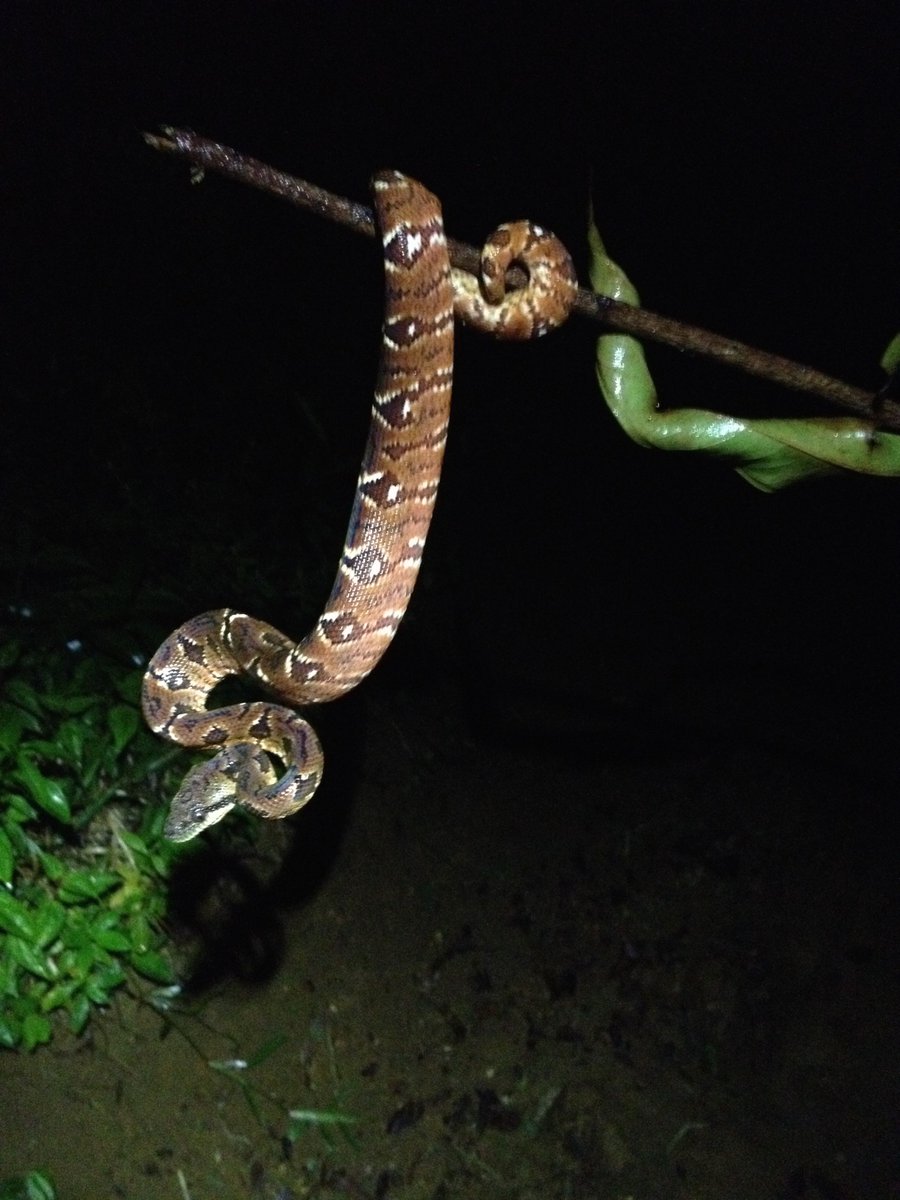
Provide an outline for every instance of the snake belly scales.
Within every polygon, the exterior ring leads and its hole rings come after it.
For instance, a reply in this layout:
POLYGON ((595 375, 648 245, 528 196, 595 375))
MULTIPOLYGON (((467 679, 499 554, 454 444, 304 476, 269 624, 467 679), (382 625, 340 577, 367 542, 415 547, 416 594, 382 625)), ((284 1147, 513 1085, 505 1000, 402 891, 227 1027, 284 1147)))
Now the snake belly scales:
POLYGON ((171 805, 164 832, 171 841, 187 841, 239 805, 265 818, 285 818, 301 808, 315 792, 323 772, 323 751, 313 728, 287 705, 303 706, 332 700, 349 691, 374 668, 394 636, 413 592, 437 491, 448 426, 453 366, 454 315, 499 337, 522 339, 540 336, 566 319, 578 287, 569 253, 553 235, 527 221, 501 226, 488 240, 482 253, 481 284, 468 273, 451 269, 438 200, 419 183, 395 171, 383 171, 373 178, 375 212, 383 243, 385 296, 382 348, 369 431, 344 547, 330 596, 313 630, 298 643, 262 621, 228 608, 203 613, 177 628, 154 653, 143 680, 142 708, 151 730, 185 747, 218 751, 189 771, 171 805), (207 698, 218 683, 235 674, 250 678, 280 702, 253 701, 207 711, 207 698), (505 291, 505 271, 515 261, 529 273, 525 288, 505 291), (285 766, 279 776, 270 754, 285 766))

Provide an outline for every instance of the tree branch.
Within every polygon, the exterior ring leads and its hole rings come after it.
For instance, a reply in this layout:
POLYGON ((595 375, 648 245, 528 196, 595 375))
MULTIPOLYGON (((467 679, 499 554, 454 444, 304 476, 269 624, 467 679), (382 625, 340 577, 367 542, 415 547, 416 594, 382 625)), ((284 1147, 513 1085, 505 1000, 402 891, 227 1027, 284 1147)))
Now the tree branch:
MULTIPOLYGON (((574 311, 612 331, 625 333, 704 356, 795 391, 814 395, 873 423, 873 427, 900 432, 900 404, 884 396, 879 397, 789 359, 760 350, 733 339, 580 289, 574 311)), ((163 127, 160 134, 144 133, 145 141, 156 150, 185 159, 198 171, 210 170, 282 198, 365 235, 375 237, 374 215, 369 207, 337 196, 188 130, 163 127)), ((452 264, 477 275, 480 255, 476 248, 448 238, 452 264)), ((512 286, 522 285, 525 276, 515 269, 508 274, 512 286)))

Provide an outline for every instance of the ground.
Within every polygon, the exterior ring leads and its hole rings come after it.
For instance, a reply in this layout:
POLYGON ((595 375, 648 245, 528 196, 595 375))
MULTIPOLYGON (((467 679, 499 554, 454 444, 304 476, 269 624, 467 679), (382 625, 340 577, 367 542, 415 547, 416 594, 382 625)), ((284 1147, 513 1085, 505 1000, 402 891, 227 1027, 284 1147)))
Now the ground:
MULTIPOLYGON (((173 889, 173 933, 197 986, 162 1015, 143 998, 123 996, 84 1040, 0 1059, 5 1110, 0 1138, 3 1175, 39 1166, 52 1173, 65 1200, 275 1197, 571 1200, 858 1200, 897 1195, 897 983, 889 954, 896 920, 891 859, 871 829, 888 784, 793 748, 703 733, 661 741, 650 719, 642 731, 655 752, 623 736, 627 707, 582 739, 549 738, 546 713, 528 718, 499 702, 494 729, 479 731, 451 683, 384 666, 384 674, 321 726, 329 758, 329 781, 302 815, 269 828, 260 848, 244 859, 196 861, 173 889)), ((705 698, 694 690, 695 723, 705 698)))

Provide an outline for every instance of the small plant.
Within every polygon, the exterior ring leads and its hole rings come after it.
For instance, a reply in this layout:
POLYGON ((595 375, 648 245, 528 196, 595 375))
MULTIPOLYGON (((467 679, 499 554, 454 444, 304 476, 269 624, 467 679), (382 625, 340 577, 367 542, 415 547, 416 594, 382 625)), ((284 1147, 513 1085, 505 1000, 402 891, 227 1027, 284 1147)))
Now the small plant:
POLYGON ((272 1107, 286 1120, 282 1141, 293 1145, 307 1132, 316 1131, 328 1151, 335 1151, 339 1138, 354 1151, 360 1149, 355 1129, 360 1120, 344 1107, 352 1101, 354 1089, 341 1081, 327 1019, 315 1019, 310 1028, 310 1044, 325 1052, 332 1099, 327 1108, 288 1107, 282 1099, 259 1086, 250 1075, 283 1047, 289 1039, 282 1031, 272 1034, 248 1057, 240 1056, 238 1041, 229 1035, 225 1035, 235 1055, 224 1059, 209 1059, 186 1027, 186 1020, 199 1022, 208 1029, 198 1009, 177 1008, 174 1002, 180 994, 180 988, 160 988, 150 995, 149 1002, 161 1015, 166 1025, 180 1035, 200 1060, 210 1068, 226 1076, 239 1088, 248 1107, 261 1129, 271 1131, 272 1126, 263 1116, 263 1106, 272 1107))
POLYGON ((26 1175, 0 1182, 0 1200, 57 1200, 57 1192, 51 1180, 41 1172, 33 1171, 26 1175))
POLYGON ((162 839, 162 806, 145 803, 149 789, 156 791, 160 772, 179 752, 163 747, 141 725, 137 702, 140 673, 78 652, 78 648, 27 647, 20 638, 0 647, 0 1046, 30 1050, 52 1039, 54 1013, 64 1013, 74 1034, 83 1032, 93 1009, 104 1006, 133 973, 159 983, 172 982, 172 970, 160 952, 166 881, 174 858, 183 850, 162 839))

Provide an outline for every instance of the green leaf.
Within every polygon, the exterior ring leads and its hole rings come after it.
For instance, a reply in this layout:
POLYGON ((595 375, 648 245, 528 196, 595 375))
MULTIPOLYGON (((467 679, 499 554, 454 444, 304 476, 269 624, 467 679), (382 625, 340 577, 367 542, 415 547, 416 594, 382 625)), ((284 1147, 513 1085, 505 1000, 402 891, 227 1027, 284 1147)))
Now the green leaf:
POLYGON ((145 839, 138 834, 127 830, 124 830, 119 833, 120 840, 134 853, 140 855, 147 855, 149 852, 145 839))
POLYGON ((138 973, 154 982, 166 984, 174 981, 175 976, 168 962, 156 951, 150 950, 132 954, 129 960, 132 966, 138 973))
POLYGON ((146 952, 152 944, 153 938, 150 922, 143 913, 136 913, 129 918, 128 924, 130 932, 131 944, 135 953, 140 955, 146 952))
POLYGON ((47 760, 52 763, 57 761, 61 757, 59 753, 59 748, 56 742, 45 738, 29 738, 26 749, 27 753, 33 759, 42 760, 47 760))
POLYGON ((114 751, 117 756, 133 738, 138 729, 140 721, 137 709, 133 707, 124 705, 114 705, 109 711, 107 719, 109 728, 113 738, 114 751))
POLYGON ((57 1200, 57 1192, 52 1180, 41 1172, 30 1172, 26 1177, 26 1190, 27 1200, 57 1200))
POLYGON ((28 1013, 23 1022, 22 1039, 24 1047, 28 1050, 33 1050, 36 1046, 49 1042, 52 1036, 52 1025, 48 1018, 37 1013, 28 1013))
POLYGON ((329 1146, 333 1147, 337 1144, 332 1130, 339 1129, 350 1144, 354 1145, 357 1139, 353 1136, 353 1128, 358 1122, 358 1118, 342 1112, 333 1110, 289 1110, 289 1121, 285 1136, 292 1143, 296 1142, 301 1134, 314 1126, 329 1146))
POLYGON ((66 909, 55 900, 47 899, 33 915, 32 919, 33 931, 33 939, 37 947, 44 948, 56 939, 65 922, 66 916, 66 909))
POLYGON ((59 756, 72 765, 79 769, 83 761, 85 744, 92 732, 89 727, 81 720, 67 720, 60 725, 56 736, 56 746, 59 756))
POLYGON ((90 1015, 90 1002, 84 993, 80 993, 74 997, 70 1007, 69 1027, 72 1033, 78 1035, 84 1030, 90 1015))
POLYGON ((23 938, 32 939, 34 935, 34 928, 31 915, 24 905, 7 891, 0 889, 0 927, 23 938))
POLYGON ((85 900, 98 898, 122 881, 120 875, 111 872, 84 870, 66 872, 59 882, 59 899, 66 903, 75 903, 85 900))
POLYGON ((107 930, 102 929, 94 931, 94 941, 105 950, 113 952, 119 952, 131 950, 131 940, 121 931, 111 929, 107 930))
POLYGON ((39 855, 42 868, 50 881, 56 883, 61 879, 66 870, 65 864, 59 857, 43 850, 39 850, 39 855))
POLYGON ((889 374, 900 367, 900 332, 891 341, 888 345, 880 362, 881 367, 889 374))
POLYGON ((150 859, 151 866, 158 876, 162 878, 166 878, 173 858, 177 856, 181 847, 175 843, 171 843, 172 850, 168 846, 151 854, 150 859))
POLYGON ((75 980, 64 983, 58 984, 50 988, 41 999, 40 1004, 41 1011, 48 1013, 69 1002, 80 985, 75 980))
POLYGON ((4 689, 7 697, 15 704, 32 713, 40 713, 42 708, 41 700, 36 691, 32 686, 23 680, 14 678, 7 681, 4 689))
POLYGON ((96 1005, 104 1005, 108 1003, 109 993, 119 986, 125 981, 126 975, 122 968, 117 964, 113 964, 101 968, 93 973, 86 983, 84 991, 88 998, 96 1005))
POLYGON ((13 847, 8 835, 4 829, 0 828, 0 884, 8 884, 12 882, 14 863, 13 847))
POLYGON ((92 936, 96 936, 99 931, 103 931, 115 928, 119 926, 121 918, 118 912, 106 910, 101 910, 97 914, 91 921, 91 928, 92 936))
POLYGON ((0 702, 0 751, 9 751, 19 744, 26 722, 26 714, 20 707, 4 702, 0 702))
POLYGON ((20 971, 19 967, 8 954, 0 954, 0 997, 13 998, 17 996, 20 971))
MULTIPOLYGON (((82 977, 87 976, 91 969, 102 953, 93 943, 84 942, 75 950, 72 965, 66 969, 71 973, 82 977)), ((82 938, 85 932, 82 931, 82 938)), ((63 965, 61 960, 60 967, 63 965)))
POLYGON ((0 1200, 57 1200, 57 1193, 51 1179, 40 1172, 29 1172, 26 1176, 13 1178, 0 1184, 0 1200))
POLYGON ((20 822, 34 819, 37 814, 36 810, 24 797, 17 793, 9 793, 6 797, 6 810, 4 816, 7 821, 12 820, 20 822))
POLYGON ((34 763, 23 754, 18 758, 18 767, 14 774, 25 786, 37 804, 50 815, 64 824, 71 824, 71 813, 68 801, 60 785, 56 780, 46 779, 40 772, 34 763))
POLYGON ((17 936, 10 935, 7 939, 7 950, 11 958, 22 967, 36 977, 53 982, 58 978, 58 971, 53 960, 41 956, 29 942, 17 936))
POLYGON ((0 1016, 0 1046, 7 1048, 13 1048, 18 1045, 21 1038, 21 1029, 19 1023, 12 1021, 0 1016))

